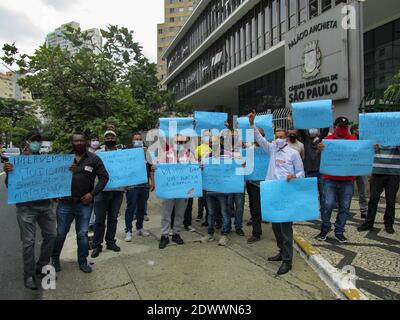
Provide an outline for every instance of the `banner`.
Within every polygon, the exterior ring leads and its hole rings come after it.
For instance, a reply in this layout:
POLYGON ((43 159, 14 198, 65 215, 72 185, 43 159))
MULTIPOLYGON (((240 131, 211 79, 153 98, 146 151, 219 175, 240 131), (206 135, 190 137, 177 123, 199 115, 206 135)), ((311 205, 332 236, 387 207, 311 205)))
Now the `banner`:
POLYGON ((317 178, 308 178, 304 179, 295 179, 291 181, 283 180, 277 180, 265 181, 260 184, 261 192, 261 197, 262 219, 264 221, 275 223, 296 222, 310 221, 319 220, 320 212, 319 212, 318 189, 318 185, 317 178))
POLYGON ((232 163, 224 162, 221 159, 221 163, 217 164, 207 163, 209 164, 204 164, 203 175, 203 189, 207 191, 222 193, 244 193, 244 174, 238 174, 238 172, 243 172, 242 166, 238 164, 233 160, 232 163))
POLYGON ((203 130, 206 130, 215 129, 211 131, 213 132, 218 131, 220 132, 225 129, 226 129, 226 125, 225 124, 228 119, 228 114, 226 113, 212 112, 202 112, 196 111, 194 116, 195 120, 196 132, 198 136, 202 136, 203 130))
POLYGON ((270 160, 270 156, 260 147, 251 148, 243 149, 243 155, 245 159, 246 165, 245 171, 246 173, 245 180, 250 181, 264 181, 267 175, 270 160))
POLYGON ((179 163, 177 164, 159 164, 156 166, 155 179, 156 188, 155 189, 157 197, 164 199, 178 199, 202 197, 203 190, 202 189, 202 173, 199 164, 187 164, 179 163))
POLYGON ((187 136, 196 136, 196 132, 194 130, 194 118, 160 118, 159 121, 160 122, 159 131, 160 136, 172 137, 178 135, 176 134, 181 134, 187 136))
POLYGON ((142 184, 148 182, 146 163, 143 148, 134 148, 132 149, 122 150, 107 152, 99 152, 97 154, 102 160, 109 175, 109 181, 105 189, 107 190, 114 189, 142 184))
POLYGON ((400 112, 386 112, 382 113, 377 113, 359 114, 359 124, 360 140, 371 140, 380 145, 385 146, 392 146, 392 147, 400 145, 400 112))
MULTIPOLYGON (((265 136, 268 141, 270 141, 274 140, 273 117, 273 115, 257 115, 255 119, 255 124, 257 128, 261 128, 264 130, 265 136)), ((254 141, 254 140, 252 129, 248 138, 246 129, 247 130, 251 129, 249 121, 248 117, 247 116, 245 117, 241 117, 237 119, 238 123, 238 129, 242 130, 242 135, 241 135, 243 143, 244 142, 250 142, 254 141)))
POLYGON ((333 120, 332 100, 319 100, 317 101, 310 101, 298 103, 293 103, 292 106, 293 127, 296 129, 328 128, 332 126, 333 120))
POLYGON ((375 151, 373 141, 355 140, 323 140, 325 147, 321 155, 320 173, 336 176, 367 176, 372 174, 375 151))
POLYGON ((14 167, 13 171, 9 173, 8 186, 8 204, 13 204, 71 196, 72 172, 68 169, 74 163, 74 155, 33 155, 31 156, 25 156, 11 157, 9 161, 14 167))

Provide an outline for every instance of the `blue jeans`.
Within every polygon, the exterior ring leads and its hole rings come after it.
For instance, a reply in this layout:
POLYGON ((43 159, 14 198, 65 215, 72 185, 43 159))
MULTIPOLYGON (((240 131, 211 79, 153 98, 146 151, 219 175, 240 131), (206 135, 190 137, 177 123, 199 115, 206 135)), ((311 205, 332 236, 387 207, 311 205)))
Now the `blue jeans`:
POLYGON ((322 223, 321 230, 327 232, 331 231, 331 222, 330 222, 333 209, 335 208, 338 202, 338 213, 335 225, 335 234, 343 234, 345 231, 345 227, 349 214, 352 199, 354 190, 354 181, 339 181, 335 180, 325 179, 324 182, 324 210, 322 216, 322 223))
POLYGON ((133 228, 132 224, 134 215, 136 215, 136 229, 139 230, 143 229, 143 225, 144 217, 146 214, 147 207, 147 203, 149 196, 150 192, 148 187, 136 187, 126 192, 127 206, 125 213, 125 232, 132 232, 132 228, 133 228))
MULTIPOLYGON (((234 194, 229 194, 228 200, 229 206, 228 204, 228 208, 230 215, 231 218, 234 213, 235 219, 235 229, 238 230, 242 230, 243 226, 243 221, 244 205, 245 197, 244 193, 232 193, 234 194)), ((229 232, 231 229, 231 224, 229 224, 229 232)))
POLYGON ((209 212, 208 221, 209 226, 208 227, 208 234, 213 235, 215 231, 215 224, 217 215, 220 210, 223 220, 222 234, 227 235, 230 231, 231 225, 231 221, 230 210, 227 209, 228 203, 228 194, 217 193, 207 192, 206 199, 208 207, 209 212))
POLYGON ((122 191, 103 191, 95 197, 94 207, 96 219, 94 230, 93 244, 93 248, 101 247, 104 240, 104 234, 105 236, 105 240, 107 245, 111 245, 116 243, 115 235, 116 235, 119 211, 122 204, 124 192, 122 191), (106 228, 106 219, 107 221, 107 232, 105 232, 106 228))
POLYGON ((55 242, 52 256, 53 260, 59 260, 62 249, 71 225, 74 219, 77 238, 78 254, 78 261, 79 265, 87 264, 87 259, 89 252, 89 245, 88 234, 89 222, 93 207, 93 205, 86 206, 81 203, 59 203, 56 210, 57 218, 57 236, 55 242))

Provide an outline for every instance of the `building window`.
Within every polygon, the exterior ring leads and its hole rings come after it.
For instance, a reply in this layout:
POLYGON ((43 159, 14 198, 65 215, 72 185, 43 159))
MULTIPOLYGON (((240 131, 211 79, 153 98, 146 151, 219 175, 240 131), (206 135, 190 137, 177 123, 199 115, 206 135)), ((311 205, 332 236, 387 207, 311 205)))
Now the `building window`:
POLYGON ((306 0, 298 0, 298 24, 301 25, 301 24, 306 22, 307 20, 307 13, 306 0))
POLYGON ((312 19, 314 17, 318 16, 318 0, 309 0, 309 18, 312 19))
POLYGON ((278 8, 278 0, 273 0, 271 1, 271 5, 272 27, 272 45, 274 45, 278 43, 279 41, 279 36, 278 31, 279 33, 278 18, 278 13, 279 15, 278 8))
POLYGON ((285 3, 285 0, 279 0, 280 4, 279 7, 279 11, 280 29, 280 40, 284 39, 283 38, 284 32, 285 34, 287 30, 286 26, 287 12, 287 7, 285 3))
POLYGON ((332 0, 321 0, 321 11, 324 12, 330 9, 331 9, 332 5, 332 0))
POLYGON ((297 11, 297 0, 288 0, 288 9, 289 17, 288 21, 289 25, 289 31, 297 26, 297 15, 296 17, 297 11))

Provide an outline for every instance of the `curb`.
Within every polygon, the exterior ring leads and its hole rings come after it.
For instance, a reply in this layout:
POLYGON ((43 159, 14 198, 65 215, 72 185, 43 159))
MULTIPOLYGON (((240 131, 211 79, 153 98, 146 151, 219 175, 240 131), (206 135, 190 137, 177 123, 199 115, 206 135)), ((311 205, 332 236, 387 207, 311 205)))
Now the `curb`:
POLYGON ((333 291, 340 299, 347 300, 369 300, 355 285, 355 281, 357 278, 352 272, 351 268, 340 270, 332 266, 322 255, 320 251, 296 232, 294 232, 293 236, 296 248, 311 267, 317 272, 320 277, 333 291))

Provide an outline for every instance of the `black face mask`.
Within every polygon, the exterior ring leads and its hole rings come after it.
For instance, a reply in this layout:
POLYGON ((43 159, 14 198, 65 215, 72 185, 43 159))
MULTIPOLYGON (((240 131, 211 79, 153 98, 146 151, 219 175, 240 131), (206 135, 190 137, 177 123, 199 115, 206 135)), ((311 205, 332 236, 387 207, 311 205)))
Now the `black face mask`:
POLYGON ((295 135, 289 135, 289 138, 290 142, 295 143, 297 139, 297 136, 295 135))
POLYGON ((116 145, 117 144, 116 141, 105 141, 105 144, 107 148, 114 148, 116 145))

